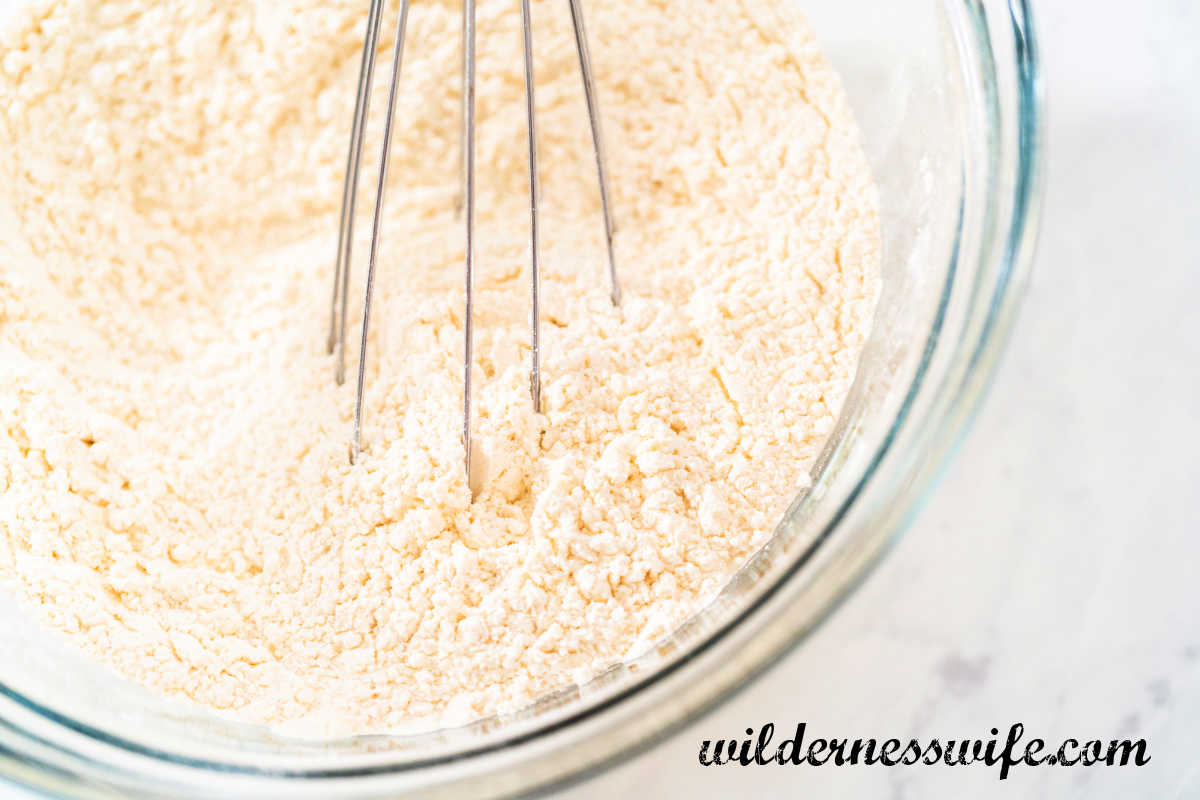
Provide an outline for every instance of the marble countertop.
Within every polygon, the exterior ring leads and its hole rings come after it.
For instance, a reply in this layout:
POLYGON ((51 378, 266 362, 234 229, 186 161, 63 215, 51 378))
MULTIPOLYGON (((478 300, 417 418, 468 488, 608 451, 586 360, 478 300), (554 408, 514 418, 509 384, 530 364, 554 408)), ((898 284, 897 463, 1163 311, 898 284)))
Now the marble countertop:
POLYGON ((917 522, 861 589, 797 650, 739 695, 656 749, 560 795, 569 800, 632 797, 1054 798, 1200 798, 1200 600, 1200 312, 1200 7, 1186 0, 1114 4, 1053 0, 1039 3, 1049 113, 1047 203, 1033 276, 1012 342, 972 432, 917 522), (806 720, 812 736, 940 737, 987 736, 988 729, 1022 721, 1030 738, 1147 738, 1152 761, 1142 768, 1017 767, 1002 784, 988 767, 699 767, 699 741, 732 736, 770 720, 784 728, 806 720))
MULTIPOLYGON (((1055 798, 1200 798, 1200 643, 1200 491, 1200 312, 1200 48, 1200 6, 1185 0, 1108 3, 1052 0, 1039 3, 1048 99, 1048 191, 1041 242, 1027 299, 996 381, 970 435, 917 522, 860 590, 796 651, 717 710, 636 759, 559 794, 567 800, 633 797, 1055 798), (1142 768, 1017 767, 1003 784, 988 767, 700 767, 696 759, 700 740, 739 734, 768 720, 783 728, 805 720, 814 736, 957 738, 1023 722, 1029 735, 1048 739, 1145 737, 1153 760, 1142 768)), ((26 796, 0 787, 0 798, 26 796)))

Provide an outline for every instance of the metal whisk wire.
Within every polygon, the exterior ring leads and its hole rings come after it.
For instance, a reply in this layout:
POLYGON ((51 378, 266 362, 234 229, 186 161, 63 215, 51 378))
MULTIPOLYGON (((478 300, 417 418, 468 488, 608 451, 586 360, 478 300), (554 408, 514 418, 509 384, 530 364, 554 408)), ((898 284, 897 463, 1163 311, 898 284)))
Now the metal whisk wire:
POLYGON ((409 0, 402 0, 393 50, 392 77, 389 87, 381 154, 371 235, 357 379, 355 416, 351 459, 353 464, 358 459, 360 444, 368 334, 376 269, 377 265, 381 225, 386 184, 391 152, 391 139, 409 9, 409 0))
POLYGON ((359 171, 365 133, 365 124, 368 111, 384 0, 372 0, 370 4, 355 104, 350 144, 344 182, 331 309, 327 351, 332 354, 337 349, 335 380, 339 386, 344 382, 344 354, 349 266, 352 244, 359 171))
POLYGON ((464 212, 466 221, 465 242, 465 300, 464 323, 463 418, 464 470, 469 483, 471 475, 472 451, 471 435, 473 340, 474 248, 475 198, 475 98, 476 85, 475 62, 475 0, 464 0, 464 70, 463 110, 464 130, 464 212))
MULTIPOLYGON (((357 187, 382 17, 384 0, 370 0, 343 191, 327 350, 336 354, 335 381, 343 384, 349 279, 357 187)), ((476 0, 463 0, 462 127, 460 174, 462 190, 455 205, 465 216, 465 277, 463 405, 464 470, 470 480, 472 456, 472 375, 474 328, 475 202, 476 0)), ((350 451, 351 464, 358 462, 360 450, 369 326, 377 265, 395 111, 405 41, 410 0, 401 0, 395 40, 372 225, 359 356, 353 436, 350 451)), ((541 410, 539 174, 538 170, 530 0, 520 0, 523 44, 528 150, 531 247, 530 292, 530 396, 535 413, 541 410)), ((604 148, 590 57, 580 0, 568 0, 595 154, 607 253, 610 297, 615 306, 621 302, 613 246, 613 229, 604 148)))
POLYGON ((540 336, 540 253, 538 209, 540 190, 537 156, 531 18, 529 0, 521 0, 521 5, 527 122, 531 247, 531 298, 530 321, 531 326, 530 385, 531 400, 535 413, 541 413, 540 336))

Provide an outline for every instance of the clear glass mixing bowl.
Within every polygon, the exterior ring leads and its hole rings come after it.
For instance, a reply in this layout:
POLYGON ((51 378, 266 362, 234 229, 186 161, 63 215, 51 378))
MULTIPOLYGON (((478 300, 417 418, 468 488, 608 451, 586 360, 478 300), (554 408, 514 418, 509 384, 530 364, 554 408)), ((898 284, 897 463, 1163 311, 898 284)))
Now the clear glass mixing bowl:
MULTIPOLYGON (((873 334, 848 403, 815 472, 813 488, 796 497, 769 543, 734 577, 719 598, 647 654, 612 668, 586 685, 568 687, 519 713, 431 733, 361 737, 319 744, 282 738, 260 728, 234 724, 150 695, 86 662, 33 624, 8 599, 0 598, 0 772, 17 781, 63 795, 209 797, 394 797, 417 791, 445 796, 491 797, 533 790, 600 768, 722 700, 796 643, 859 581, 918 507, 978 403, 1012 321, 1031 256, 1039 204, 1041 136, 1038 58, 1030 12, 1025 0, 802 0, 802 5, 841 75, 859 120, 881 195, 884 240, 884 290, 873 334)), ((0 15, 16 3, 0 1, 0 15)))

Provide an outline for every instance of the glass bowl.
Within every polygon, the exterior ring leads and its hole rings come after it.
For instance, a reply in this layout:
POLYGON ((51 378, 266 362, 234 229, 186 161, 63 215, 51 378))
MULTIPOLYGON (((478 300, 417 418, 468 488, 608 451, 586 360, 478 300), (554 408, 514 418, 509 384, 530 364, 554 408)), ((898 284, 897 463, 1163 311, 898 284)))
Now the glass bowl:
MULTIPOLYGON (((612 763, 721 701, 803 638, 863 576, 916 511, 979 402, 1014 317, 1033 249, 1041 188, 1040 77, 1031 11, 1024 0, 802 0, 804 9, 840 74, 859 121, 880 192, 884 251, 884 286, 874 328, 846 407, 813 475, 813 487, 795 498, 770 541, 737 573, 717 599, 652 649, 585 684, 567 687, 520 712, 432 732, 316 742, 288 739, 263 728, 238 725, 148 693, 95 667, 23 616, 10 599, 0 598, 0 774, 39 789, 71 796, 271 797, 393 797, 416 793, 487 798, 542 789, 612 763)), ((0 16, 17 3, 0 1, 0 16)))

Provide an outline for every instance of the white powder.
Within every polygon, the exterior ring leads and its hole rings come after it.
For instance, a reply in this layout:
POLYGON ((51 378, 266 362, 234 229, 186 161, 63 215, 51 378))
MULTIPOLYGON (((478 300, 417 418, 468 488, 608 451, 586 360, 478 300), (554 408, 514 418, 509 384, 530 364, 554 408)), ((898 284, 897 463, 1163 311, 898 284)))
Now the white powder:
MULTIPOLYGON (((37 617, 134 681, 254 721, 369 732, 439 713, 478 715, 510 707, 600 669, 669 632, 706 601, 770 533, 809 471, 849 388, 877 294, 879 235, 874 190, 846 99, 805 24, 784 0, 688 3, 687 14, 667 0, 591 3, 588 18, 609 150, 624 304, 614 310, 607 297, 594 166, 566 2, 534 2, 544 208, 544 417, 531 413, 528 389, 526 160, 518 10, 513 3, 484 0, 479 7, 479 209, 476 429, 487 478, 473 504, 461 469, 460 410, 462 225, 453 212, 457 167, 459 6, 421 0, 412 8, 370 355, 363 459, 347 463, 354 381, 336 388, 325 342, 337 209, 366 6, 357 0, 156 3, 149 0, 33 2, 0 39, 0 579, 37 617)), ((354 307, 360 304, 365 247, 356 249, 354 307)), ((377 114, 367 160, 377 159, 377 114)), ((362 211, 375 179, 366 173, 362 211)), ((372 109, 384 107, 382 79, 372 109)))

